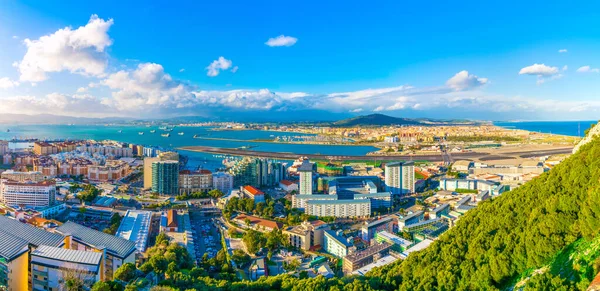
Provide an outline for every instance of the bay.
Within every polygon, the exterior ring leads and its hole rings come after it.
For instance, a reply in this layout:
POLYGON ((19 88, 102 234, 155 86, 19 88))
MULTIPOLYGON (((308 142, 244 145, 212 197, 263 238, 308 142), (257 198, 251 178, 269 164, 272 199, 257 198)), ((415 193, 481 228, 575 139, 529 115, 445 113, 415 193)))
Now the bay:
POLYGON ((590 128, 592 124, 596 124, 598 121, 520 121, 518 122, 494 122, 494 125, 509 128, 525 130, 535 132, 547 133, 563 135, 574 136, 583 136, 586 129, 590 128))
MULTIPOLYGON (((167 133, 156 126, 148 127, 144 126, 64 125, 0 125, 0 140, 23 139, 35 138, 45 140, 67 139, 74 140, 88 139, 99 140, 110 140, 147 146, 155 146, 173 149, 184 146, 209 146, 229 148, 239 148, 243 146, 251 146, 253 150, 273 152, 288 152, 302 154, 363 155, 378 148, 370 146, 295 144, 261 142, 251 142, 255 139, 272 139, 278 136, 290 136, 309 135, 311 134, 255 130, 214 130, 208 127, 176 127, 170 132, 170 137, 162 137, 161 133, 167 133), (234 140, 213 140, 209 138, 224 139, 236 139, 234 140), (193 138, 194 134, 203 138, 193 138), (149 130, 155 130, 155 133, 151 134, 149 130), (181 131, 185 135, 178 135, 181 131), (138 134, 143 131, 143 135, 138 134)), ((213 170, 222 166, 222 158, 209 154, 187 151, 179 151, 180 153, 188 156, 188 167, 193 168, 199 167, 213 170)))

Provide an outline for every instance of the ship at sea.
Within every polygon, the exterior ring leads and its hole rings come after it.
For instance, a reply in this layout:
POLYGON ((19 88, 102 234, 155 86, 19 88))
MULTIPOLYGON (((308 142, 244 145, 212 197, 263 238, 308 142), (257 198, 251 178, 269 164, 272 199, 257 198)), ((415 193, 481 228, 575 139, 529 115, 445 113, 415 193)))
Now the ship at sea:
POLYGON ((183 136, 184 134, 184 132, 179 132, 178 135, 183 136))
POLYGON ((144 135, 144 132, 138 132, 139 135, 144 135))
POLYGON ((122 133, 122 130, 118 130, 118 133, 122 133))
POLYGON ((166 126, 162 126, 158 128, 161 130, 164 130, 168 128, 166 126))
POLYGON ((161 134, 162 137, 170 137, 170 133, 164 133, 166 134, 161 134))
POLYGON ((157 131, 155 130, 150 130, 150 133, 155 133, 157 131))

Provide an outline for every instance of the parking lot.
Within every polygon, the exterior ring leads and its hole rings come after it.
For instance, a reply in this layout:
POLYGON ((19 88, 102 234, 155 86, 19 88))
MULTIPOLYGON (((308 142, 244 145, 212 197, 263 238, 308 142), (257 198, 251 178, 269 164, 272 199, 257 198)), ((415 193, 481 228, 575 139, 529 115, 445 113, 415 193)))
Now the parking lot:
POLYGON ((194 246, 196 254, 197 262, 200 263, 205 252, 209 259, 215 257, 217 253, 222 247, 220 234, 213 221, 213 217, 206 217, 199 213, 191 210, 190 215, 190 220, 195 243, 194 246))

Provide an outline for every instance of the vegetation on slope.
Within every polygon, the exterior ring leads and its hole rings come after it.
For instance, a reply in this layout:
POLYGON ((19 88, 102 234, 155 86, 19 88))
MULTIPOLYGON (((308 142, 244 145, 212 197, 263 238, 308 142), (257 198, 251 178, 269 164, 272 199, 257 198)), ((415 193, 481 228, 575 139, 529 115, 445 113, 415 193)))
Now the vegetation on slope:
MULTIPOLYGON (((405 290, 493 290, 505 287, 523 272, 549 264, 556 254, 579 239, 590 241, 597 235, 600 228, 600 140, 596 138, 552 170, 515 190, 505 193, 492 201, 485 202, 469 212, 450 230, 424 251, 412 255, 404 262, 373 271, 367 275, 381 279, 381 287, 405 290)), ((543 276, 534 276, 535 289, 559 285, 571 288, 584 289, 596 272, 588 272, 582 276, 567 276, 558 272, 545 272, 543 276)), ((585 261, 594 261, 595 257, 585 261)))

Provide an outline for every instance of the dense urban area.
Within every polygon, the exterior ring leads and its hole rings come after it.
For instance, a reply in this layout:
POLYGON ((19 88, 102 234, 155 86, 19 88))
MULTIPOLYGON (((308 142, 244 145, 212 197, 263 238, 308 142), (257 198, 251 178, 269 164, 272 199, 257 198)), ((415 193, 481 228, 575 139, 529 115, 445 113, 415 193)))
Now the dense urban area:
MULTIPOLYGON (((561 163, 570 154, 539 155, 543 148, 565 148, 570 152, 580 138, 504 129, 489 125, 423 126, 293 128, 295 132, 315 133, 310 142, 374 142, 385 152, 398 158, 379 161, 365 157, 361 160, 310 159, 301 155, 292 160, 280 160, 248 154, 248 149, 236 149, 237 155, 223 156, 222 168, 214 170, 188 167, 186 156, 177 151, 153 146, 102 140, 27 141, 28 146, 17 148, 11 146, 15 141, 0 141, 0 214, 0 288, 11 290, 159 290, 157 286, 182 290, 192 288, 260 288, 266 284, 283 288, 286 281, 313 278, 328 288, 352 283, 357 288, 395 288, 401 282, 380 276, 377 283, 361 279, 412 258, 428 248, 447 232, 476 209, 518 188, 530 188, 528 181, 535 180, 561 163), (461 160, 451 154, 487 149, 504 158, 461 160), (406 157, 426 151, 444 158, 436 161, 418 160, 406 157)), ((215 130, 251 129, 285 131, 287 126, 212 124, 179 124, 178 127, 209 126, 215 130)), ((167 136, 174 126, 165 125, 153 130, 167 136)), ((411 285, 405 290, 430 289, 424 285, 411 285)), ((493 279, 497 283, 507 283, 504 275, 493 279)), ((272 142, 284 142, 278 135, 272 142)))

